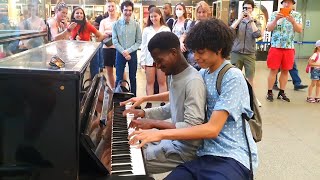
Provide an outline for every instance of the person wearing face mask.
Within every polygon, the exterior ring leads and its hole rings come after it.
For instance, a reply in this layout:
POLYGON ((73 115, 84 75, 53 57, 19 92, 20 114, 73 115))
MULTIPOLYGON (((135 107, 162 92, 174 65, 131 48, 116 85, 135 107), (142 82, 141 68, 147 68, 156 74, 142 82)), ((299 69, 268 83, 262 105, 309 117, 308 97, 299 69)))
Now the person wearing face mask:
MULTIPOLYGON (((177 3, 175 7, 175 14, 177 18, 173 23, 172 32, 180 39, 185 32, 186 32, 186 28, 189 20, 187 18, 187 14, 185 5, 182 3, 177 3)), ((187 53, 183 43, 180 43, 180 48, 183 53, 183 54, 187 60, 188 53, 187 53)))
MULTIPOLYGON (((245 71, 245 75, 252 87, 253 85, 253 80, 255 73, 255 63, 256 59, 255 55, 256 51, 256 38, 260 38, 262 34, 261 29, 261 24, 253 18, 252 13, 254 9, 254 0, 245 0, 243 4, 243 11, 239 14, 239 19, 235 20, 233 24, 231 25, 231 29, 235 30, 236 34, 236 38, 234 42, 230 56, 231 56, 231 63, 237 67, 242 70, 244 66, 245 71)), ((258 101, 259 107, 262 104, 258 101)))
POLYGON ((115 85, 117 86, 120 81, 123 80, 123 76, 126 64, 128 63, 129 67, 129 77, 130 81, 131 91, 136 96, 136 83, 137 61, 137 50, 141 44, 142 39, 140 25, 134 20, 131 17, 134 8, 134 4, 130 1, 124 1, 121 5, 122 16, 119 20, 114 23, 112 30, 112 40, 115 47, 117 51, 116 54, 116 61, 115 65, 116 67, 116 81, 115 85))

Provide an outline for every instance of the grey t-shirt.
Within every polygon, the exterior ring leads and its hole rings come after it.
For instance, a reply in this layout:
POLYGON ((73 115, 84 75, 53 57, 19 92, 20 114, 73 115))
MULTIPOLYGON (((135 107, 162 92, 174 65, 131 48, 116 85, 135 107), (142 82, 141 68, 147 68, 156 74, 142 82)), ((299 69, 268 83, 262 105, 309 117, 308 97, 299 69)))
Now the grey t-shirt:
MULTIPOLYGON (((202 77, 196 69, 189 65, 190 66, 180 73, 176 75, 168 76, 168 82, 170 98, 169 103, 164 106, 147 109, 145 109, 145 117, 152 119, 165 120, 171 118, 172 123, 174 123, 177 128, 184 128, 202 124, 204 122, 205 114, 206 90, 204 82, 202 77)), ((195 153, 198 147, 202 142, 202 140, 191 140, 187 141, 183 140, 180 141, 175 140, 171 141, 165 141, 172 144, 167 144, 161 143, 161 145, 172 147, 176 149, 172 149, 164 147, 163 149, 170 149, 170 151, 174 151, 180 154, 182 159, 186 160, 190 160, 195 157, 195 153)))

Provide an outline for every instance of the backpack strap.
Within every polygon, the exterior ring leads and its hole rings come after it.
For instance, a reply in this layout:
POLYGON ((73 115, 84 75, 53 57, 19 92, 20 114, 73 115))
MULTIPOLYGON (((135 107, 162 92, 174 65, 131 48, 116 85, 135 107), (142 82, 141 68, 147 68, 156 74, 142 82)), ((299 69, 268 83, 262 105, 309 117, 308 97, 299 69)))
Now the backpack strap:
POLYGON ((177 19, 175 19, 172 26, 173 29, 176 24, 177 22, 177 19))
MULTIPOLYGON (((249 118, 248 118, 246 114, 243 113, 242 116, 242 124, 245 137, 248 150, 249 158, 250 167, 249 172, 250 170, 250 175, 249 179, 252 180, 253 180, 253 176, 252 159, 252 155, 249 142, 247 135, 246 129, 246 125, 245 121, 251 119, 249 118)), ((223 77, 226 72, 231 68, 236 67, 228 63, 219 71, 216 83, 216 87, 219 97, 221 93, 221 86, 223 77)), ((252 100, 250 98, 250 105, 252 100)))
POLYGON ((184 24, 184 29, 186 32, 187 26, 189 19, 185 19, 184 24))
POLYGON ((229 69, 234 67, 232 64, 228 63, 219 71, 216 83, 216 89, 218 93, 219 96, 221 93, 221 88, 222 80, 224 75, 229 69))

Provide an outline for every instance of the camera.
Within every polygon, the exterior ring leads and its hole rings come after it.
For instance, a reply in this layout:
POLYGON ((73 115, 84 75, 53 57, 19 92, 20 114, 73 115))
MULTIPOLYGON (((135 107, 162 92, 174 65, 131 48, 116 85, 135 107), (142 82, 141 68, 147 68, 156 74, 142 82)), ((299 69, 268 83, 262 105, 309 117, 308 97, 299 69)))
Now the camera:
POLYGON ((247 7, 243 7, 244 17, 247 17, 247 13, 246 10, 247 12, 247 7))

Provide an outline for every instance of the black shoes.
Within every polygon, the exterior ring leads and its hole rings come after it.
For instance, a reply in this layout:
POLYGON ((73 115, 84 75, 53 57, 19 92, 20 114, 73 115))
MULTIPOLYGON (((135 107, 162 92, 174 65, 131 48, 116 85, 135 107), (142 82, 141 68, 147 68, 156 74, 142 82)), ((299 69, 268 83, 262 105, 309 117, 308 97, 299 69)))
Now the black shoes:
POLYGON ((267 100, 271 102, 273 102, 274 98, 273 97, 273 93, 268 93, 266 97, 267 100))
POLYGON ((299 90, 304 89, 308 87, 308 85, 303 85, 302 84, 294 86, 294 90, 298 91, 299 90))
POLYGON ((290 102, 290 100, 286 95, 285 93, 281 93, 279 92, 277 99, 285 101, 290 102))
POLYGON ((160 106, 164 106, 166 103, 165 102, 161 102, 160 105, 160 106))

